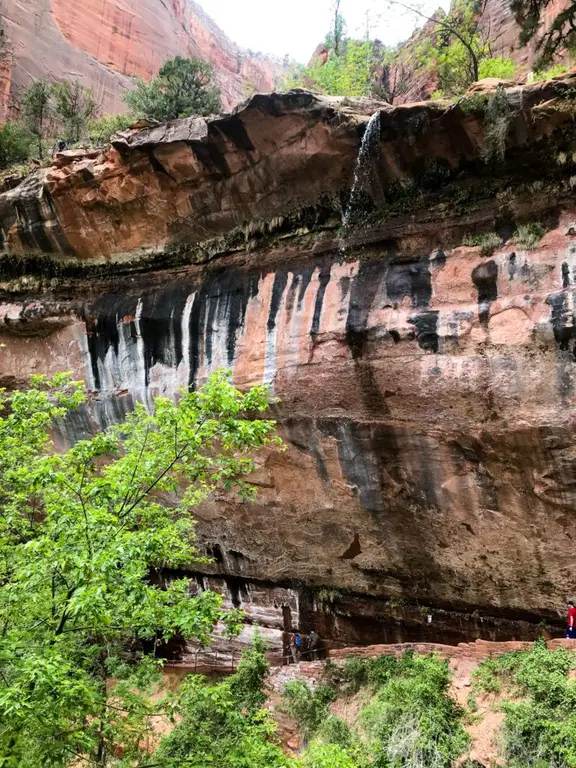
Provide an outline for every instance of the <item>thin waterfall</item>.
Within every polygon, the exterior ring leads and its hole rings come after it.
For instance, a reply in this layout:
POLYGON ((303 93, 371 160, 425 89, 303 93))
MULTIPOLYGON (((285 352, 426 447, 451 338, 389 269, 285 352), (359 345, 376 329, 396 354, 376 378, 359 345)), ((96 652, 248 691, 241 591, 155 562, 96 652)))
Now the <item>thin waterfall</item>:
POLYGON ((380 155, 380 130, 381 126, 380 111, 376 111, 371 117, 366 127, 357 158, 351 194, 342 219, 345 234, 352 224, 357 222, 368 197, 373 203, 377 197, 380 202, 383 198, 383 193, 377 173, 377 165, 380 155))

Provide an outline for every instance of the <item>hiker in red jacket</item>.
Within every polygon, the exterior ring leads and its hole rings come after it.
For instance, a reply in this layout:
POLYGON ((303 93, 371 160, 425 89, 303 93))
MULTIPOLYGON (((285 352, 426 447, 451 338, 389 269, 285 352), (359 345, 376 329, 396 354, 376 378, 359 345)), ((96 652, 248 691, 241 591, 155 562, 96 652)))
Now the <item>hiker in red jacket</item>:
POLYGON ((570 639, 576 639, 576 608, 573 601, 569 600, 567 603, 568 608, 567 619, 566 637, 570 639))

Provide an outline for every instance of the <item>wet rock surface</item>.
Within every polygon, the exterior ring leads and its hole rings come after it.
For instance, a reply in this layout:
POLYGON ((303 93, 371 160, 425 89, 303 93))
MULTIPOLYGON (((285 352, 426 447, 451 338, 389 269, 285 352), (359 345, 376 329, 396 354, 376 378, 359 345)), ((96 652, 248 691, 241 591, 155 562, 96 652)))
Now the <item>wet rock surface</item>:
POLYGON ((304 92, 256 97, 230 116, 214 121, 184 121, 118 137, 113 149, 38 173, 0 195, 0 219, 3 236, 0 383, 18 387, 30 373, 72 370, 94 391, 94 401, 58 427, 63 446, 121 418, 135 403, 201 384, 212 370, 230 368, 239 387, 266 382, 280 401, 273 409, 288 450, 258 457, 258 501, 243 505, 221 496, 197 509, 199 540, 215 561, 202 576, 216 579, 232 603, 248 609, 249 620, 266 625, 279 653, 291 627, 317 628, 328 642, 347 643, 532 639, 544 620, 561 633, 558 610, 574 588, 571 560, 576 499, 575 374, 576 206, 572 189, 574 135, 570 78, 506 93, 513 110, 502 164, 483 159, 483 102, 391 108, 317 97, 304 92), (381 109, 380 152, 376 170, 385 200, 344 237, 338 228, 348 198, 363 129, 375 109, 381 109), (527 245, 516 228, 537 220, 546 234, 527 245), (488 231, 499 235, 489 253, 478 238, 488 231))

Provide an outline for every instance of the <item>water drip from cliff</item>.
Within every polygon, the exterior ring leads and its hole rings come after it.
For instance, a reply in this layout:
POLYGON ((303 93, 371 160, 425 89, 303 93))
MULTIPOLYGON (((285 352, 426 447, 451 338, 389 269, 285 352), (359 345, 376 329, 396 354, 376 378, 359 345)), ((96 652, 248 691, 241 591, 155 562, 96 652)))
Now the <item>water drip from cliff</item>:
POLYGON ((381 125, 380 112, 376 111, 371 117, 366 127, 357 158, 351 194, 342 219, 345 236, 351 227, 359 224, 373 208, 375 204, 382 202, 384 197, 377 171, 377 165, 380 155, 380 131, 381 125))

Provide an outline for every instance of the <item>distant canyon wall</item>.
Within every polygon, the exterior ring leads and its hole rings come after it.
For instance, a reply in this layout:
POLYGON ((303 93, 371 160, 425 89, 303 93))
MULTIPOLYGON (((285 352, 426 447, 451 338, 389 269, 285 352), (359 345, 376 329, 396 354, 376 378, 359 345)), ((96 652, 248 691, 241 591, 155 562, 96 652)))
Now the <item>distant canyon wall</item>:
MULTIPOLYGON (((486 0, 481 18, 480 28, 485 37, 489 41, 491 50, 493 56, 502 56, 506 58, 511 58, 518 63, 523 70, 528 71, 533 65, 537 52, 534 42, 527 45, 520 45, 520 28, 516 21, 510 7, 510 0, 486 0)), ((542 15, 540 33, 547 31, 558 14, 571 4, 570 0, 553 0, 545 8, 542 15)))
POLYGON ((17 102, 18 94, 35 79, 46 78, 55 81, 77 78, 92 89, 103 114, 126 111, 121 95, 131 86, 135 75, 147 80, 155 76, 164 61, 176 55, 201 57, 213 64, 217 83, 221 90, 224 109, 228 109, 255 91, 271 91, 282 71, 280 63, 270 58, 243 51, 229 39, 193 0, 51 0, 0 0, 0 16, 13 60, 9 91, 4 87, 5 69, 0 65, 0 117, 17 102))

